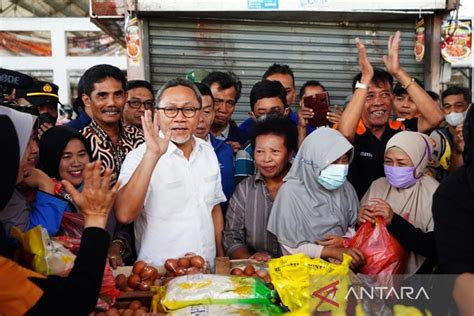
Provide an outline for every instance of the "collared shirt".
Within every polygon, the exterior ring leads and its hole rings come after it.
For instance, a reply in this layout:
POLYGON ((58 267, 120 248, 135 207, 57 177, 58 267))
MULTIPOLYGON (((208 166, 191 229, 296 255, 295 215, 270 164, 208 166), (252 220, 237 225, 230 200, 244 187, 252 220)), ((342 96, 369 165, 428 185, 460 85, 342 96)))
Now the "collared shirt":
MULTIPOLYGON (((153 171, 145 198, 144 207, 139 217, 135 221, 136 246, 139 259, 147 260, 156 265, 163 265, 167 258, 177 258, 188 252, 194 252, 203 256, 213 266, 216 253, 214 226, 212 216, 212 210, 214 206, 226 200, 221 185, 221 177, 217 157, 212 147, 206 142, 193 136, 193 149, 188 161, 183 153, 174 143, 170 142, 164 155, 160 158, 153 171)), ((123 164, 119 179, 122 186, 128 182, 141 161, 146 150, 146 144, 143 144, 128 154, 123 164)))
POLYGON ((230 201, 226 217, 226 224, 224 232, 224 248, 227 254, 231 254, 234 250, 244 247, 248 249, 251 254, 260 251, 268 252, 274 258, 282 255, 278 240, 276 236, 266 230, 267 225, 273 203, 273 198, 266 185, 263 177, 258 171, 257 174, 247 178, 238 185, 230 201))
POLYGON ((217 135, 216 137, 217 139, 225 141, 228 137, 230 129, 230 124, 228 123, 225 128, 225 129, 221 131, 220 135, 217 135))
POLYGON ((377 138, 369 129, 367 129, 361 119, 356 131, 354 143, 354 158, 349 168, 348 179, 357 191, 357 196, 361 199, 372 183, 374 181, 381 177, 384 177, 384 156, 386 145, 389 139, 397 133, 406 129, 403 123, 399 121, 390 121, 387 125, 382 135, 381 139, 377 138))
POLYGON ((81 132, 89 143, 92 151, 92 160, 95 161, 100 159, 102 161, 101 172, 104 172, 106 168, 112 169, 112 184, 116 182, 123 162, 127 154, 144 142, 143 132, 139 129, 132 125, 120 126, 120 134, 117 144, 113 144, 112 140, 96 121, 92 120, 91 124, 82 130, 81 132))

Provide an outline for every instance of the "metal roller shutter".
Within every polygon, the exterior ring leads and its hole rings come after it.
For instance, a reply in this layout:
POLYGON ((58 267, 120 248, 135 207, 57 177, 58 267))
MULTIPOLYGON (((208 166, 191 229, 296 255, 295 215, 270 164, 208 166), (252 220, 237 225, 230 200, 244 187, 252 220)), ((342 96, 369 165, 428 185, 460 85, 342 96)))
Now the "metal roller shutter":
POLYGON ((367 45, 369 57, 375 66, 382 66, 382 57, 386 50, 388 36, 398 30, 402 31, 401 64, 413 76, 423 79, 423 65, 416 63, 413 53, 414 37, 414 24, 412 20, 372 23, 356 23, 345 26, 334 23, 304 23, 280 21, 262 21, 203 19, 176 19, 150 18, 148 22, 150 77, 155 88, 159 88, 167 80, 177 77, 183 77, 187 72, 198 69, 215 70, 231 70, 239 76, 243 83, 242 94, 234 114, 234 119, 239 122, 248 117, 249 105, 249 93, 254 83, 260 79, 267 67, 273 63, 289 64, 294 71, 297 91, 305 81, 313 79, 321 81, 327 88, 330 94, 332 104, 341 104, 351 92, 352 77, 358 72, 357 53, 354 42, 354 37, 360 37, 367 45))

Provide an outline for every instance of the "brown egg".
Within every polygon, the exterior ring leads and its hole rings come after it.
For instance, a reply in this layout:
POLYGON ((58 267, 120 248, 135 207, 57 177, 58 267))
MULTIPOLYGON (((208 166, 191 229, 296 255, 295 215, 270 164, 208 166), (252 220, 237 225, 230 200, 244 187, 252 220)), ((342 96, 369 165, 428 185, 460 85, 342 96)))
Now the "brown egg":
POLYGON ((253 265, 250 264, 245 267, 244 271, 243 271, 246 276, 251 276, 255 273, 255 269, 254 269, 253 265))
POLYGON ((132 310, 136 310, 140 308, 142 306, 141 302, 137 300, 133 300, 129 305, 128 308, 132 310))
POLYGON ((190 267, 191 266, 190 259, 185 257, 183 257, 179 259, 178 260, 177 264, 181 267, 182 267, 186 269, 190 267))
POLYGON ((122 316, 134 316, 135 311, 130 309, 127 309, 123 311, 122 316))
POLYGON ((191 258, 190 262, 192 266, 198 268, 202 268, 204 266, 205 262, 205 261, 202 256, 197 255, 192 257, 191 258))
POLYGON ((127 286, 127 277, 123 274, 119 274, 116 278, 115 280, 116 284, 116 288, 117 288, 121 291, 125 291, 127 286))
POLYGON ((164 276, 165 277, 175 277, 176 276, 175 272, 171 272, 167 271, 164 276))
POLYGON ((231 275, 242 276, 244 274, 242 270, 239 268, 233 268, 230 273, 231 275))
POLYGON ((269 275, 266 275, 263 279, 265 283, 270 284, 271 283, 271 279, 269 275))
POLYGON ((151 288, 151 284, 152 286, 151 280, 142 280, 142 281, 139 286, 139 289, 142 291, 149 291, 151 288))
POLYGON ((182 267, 177 267, 176 270, 175 275, 177 276, 181 276, 186 274, 187 269, 186 269, 182 267))
POLYGON ((267 276, 268 276, 268 272, 266 270, 262 269, 261 269, 255 272, 257 273, 255 274, 259 275, 257 276, 263 279, 267 276))
POLYGON ((142 306, 138 309, 143 310, 146 312, 148 312, 148 308, 146 306, 142 306))
POLYGON ((200 272, 202 271, 198 268, 194 266, 191 267, 186 270, 186 275, 190 275, 202 273, 200 272))
POLYGON ((147 314, 147 312, 143 310, 139 309, 135 311, 134 316, 143 316, 147 314))
POLYGON ((120 316, 120 313, 117 311, 119 310, 113 307, 111 307, 107 312, 107 316, 120 316))
POLYGON ((133 274, 129 276, 128 281, 127 283, 129 287, 136 289, 138 287, 141 280, 139 275, 135 274, 133 274))
POLYGON ((127 285, 124 291, 127 292, 131 292, 135 291, 135 289, 131 287, 130 287, 127 285))
POLYGON ((164 265, 167 271, 171 272, 175 272, 178 265, 178 261, 175 259, 168 259, 165 261, 165 265, 164 265))
POLYGON ((147 265, 141 270, 140 275, 141 279, 144 280, 151 279, 155 277, 157 273, 157 271, 154 267, 147 265))
POLYGON ((147 263, 143 261, 138 261, 134 263, 132 271, 133 274, 140 274, 140 273, 145 266, 147 266, 147 263))

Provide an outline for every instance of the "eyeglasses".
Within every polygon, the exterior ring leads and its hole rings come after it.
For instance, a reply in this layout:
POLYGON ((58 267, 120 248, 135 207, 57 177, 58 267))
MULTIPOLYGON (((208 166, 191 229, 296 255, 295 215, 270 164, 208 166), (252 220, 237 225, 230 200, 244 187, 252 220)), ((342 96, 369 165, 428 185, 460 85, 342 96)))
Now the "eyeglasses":
POLYGON ((190 107, 179 108, 173 107, 166 107, 162 108, 157 108, 157 110, 162 110, 167 117, 169 118, 173 118, 177 117, 179 111, 181 111, 184 117, 189 118, 191 118, 195 116, 197 111, 198 111, 202 108, 190 107))
POLYGON ((153 109, 155 103, 153 102, 155 101, 146 101, 142 102, 138 100, 131 100, 126 102, 130 107, 134 109, 138 109, 143 105, 146 110, 150 110, 153 109))

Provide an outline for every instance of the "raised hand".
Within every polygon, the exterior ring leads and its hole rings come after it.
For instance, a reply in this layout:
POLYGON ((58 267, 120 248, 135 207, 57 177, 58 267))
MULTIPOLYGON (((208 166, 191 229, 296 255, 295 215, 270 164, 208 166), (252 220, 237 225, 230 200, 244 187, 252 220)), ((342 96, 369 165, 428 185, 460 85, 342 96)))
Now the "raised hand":
POLYGON ((401 39, 401 35, 400 31, 396 31, 395 35, 391 35, 388 40, 388 55, 383 55, 383 60, 387 70, 391 75, 397 77, 401 69, 400 65, 399 54, 400 45, 401 39))
POLYGON ((356 46, 358 50, 358 60, 360 68, 361 74, 362 74, 361 81, 362 83, 367 84, 371 81, 374 73, 373 68, 368 58, 365 46, 359 38, 355 39, 356 46))
POLYGON ((170 141, 171 133, 171 129, 164 134, 164 138, 160 138, 159 131, 158 121, 156 117, 152 121, 152 114, 150 110, 146 110, 144 114, 141 119, 144 135, 145 140, 147 148, 147 152, 151 153, 156 156, 161 157, 166 151, 168 147, 170 141))
POLYGON ((454 144, 455 142, 455 148, 454 148, 457 153, 463 153, 465 145, 463 135, 463 124, 459 124, 461 125, 456 126, 455 131, 454 144))
POLYGON ((118 182, 110 189, 110 183, 112 170, 107 168, 102 177, 100 174, 101 161, 99 160, 94 162, 87 164, 84 173, 84 182, 83 191, 79 192, 68 180, 62 180, 62 184, 66 190, 71 196, 74 203, 79 209, 84 218, 85 223, 84 227, 96 227, 105 228, 109 214, 113 205, 119 186, 118 182))
POLYGON ((299 109, 297 114, 298 116, 298 127, 302 127, 306 128, 306 127, 308 124, 308 120, 314 117, 314 113, 312 109, 310 108, 304 107, 302 104, 299 109))
POLYGON ((331 111, 327 113, 327 118, 330 122, 334 124, 338 124, 341 118, 343 110, 338 106, 336 104, 335 108, 335 112, 331 112, 331 111))

